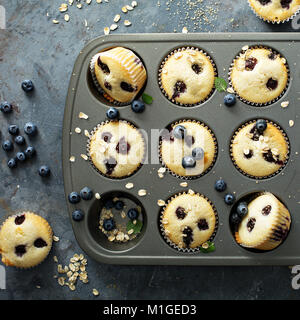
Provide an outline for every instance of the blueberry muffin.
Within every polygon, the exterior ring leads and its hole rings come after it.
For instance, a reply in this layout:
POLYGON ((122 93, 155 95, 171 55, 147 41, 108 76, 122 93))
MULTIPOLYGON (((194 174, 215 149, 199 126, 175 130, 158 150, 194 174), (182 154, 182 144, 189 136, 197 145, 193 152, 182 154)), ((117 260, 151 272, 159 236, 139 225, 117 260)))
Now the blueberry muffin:
POLYGON ((183 177, 196 177, 204 174, 214 163, 217 151, 216 138, 209 128, 200 122, 189 120, 185 120, 178 123, 172 124, 169 129, 165 129, 161 136, 160 154, 162 163, 174 174, 183 177))
POLYGON ((266 21, 276 23, 282 22, 293 16, 299 10, 300 6, 300 0, 248 0, 250 5, 257 15, 266 21))
POLYGON ((117 47, 97 54, 93 59, 94 63, 94 70, 96 78, 100 86, 108 96, 120 103, 130 103, 136 96, 145 84, 147 76, 146 70, 142 62, 131 50, 121 47, 117 47))
POLYGON ((248 204, 248 212, 241 222, 235 235, 237 243, 244 247, 262 250, 270 250, 275 248, 282 243, 282 242, 286 237, 290 228, 291 218, 289 211, 273 194, 267 192, 260 195, 248 204))
POLYGON ((242 99, 254 104, 267 104, 278 98, 284 91, 288 82, 288 71, 285 59, 281 57, 278 53, 274 53, 271 49, 263 48, 250 48, 239 55, 234 61, 230 76, 230 78, 233 88, 242 99))
POLYGON ((214 209, 211 203, 203 196, 199 194, 181 194, 172 198, 168 203, 163 211, 161 219, 162 231, 166 238, 166 239, 179 248, 195 248, 199 247, 213 236, 216 225, 216 217, 214 209))
POLYGON ((135 172, 140 167, 145 155, 145 143, 142 135, 138 129, 128 122, 123 120, 113 121, 103 123, 99 125, 92 135, 89 142, 89 156, 94 166, 104 175, 113 178, 121 178, 129 176, 135 172))
POLYGON ((254 177, 265 178, 275 173, 285 165, 288 158, 289 150, 289 144, 285 133, 276 125, 263 119, 260 119, 246 124, 239 129, 237 131, 233 137, 231 144, 231 153, 234 164, 245 174, 254 177))
POLYGON ((212 91, 214 86, 215 70, 210 58, 200 51, 192 48, 183 48, 173 52, 166 58, 162 64, 159 76, 159 80, 161 88, 164 94, 173 102, 184 105, 193 105, 202 102, 208 98, 212 91))
POLYGON ((52 238, 53 234, 51 228, 46 220, 38 215, 30 212, 24 212, 10 217, 2 224, 0 231, 0 250, 2 257, 2 262, 8 266, 14 266, 20 268, 29 268, 40 264, 47 256, 52 246, 52 238))

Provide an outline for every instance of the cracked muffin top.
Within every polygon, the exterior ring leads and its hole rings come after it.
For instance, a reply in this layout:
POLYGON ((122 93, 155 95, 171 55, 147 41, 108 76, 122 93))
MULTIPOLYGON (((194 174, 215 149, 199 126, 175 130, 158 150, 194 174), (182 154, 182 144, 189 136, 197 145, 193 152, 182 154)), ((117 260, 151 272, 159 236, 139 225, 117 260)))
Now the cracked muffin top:
POLYGON ((288 80, 288 71, 286 65, 286 60, 278 54, 273 52, 271 49, 263 48, 251 48, 247 50, 234 60, 234 64, 231 73, 231 80, 233 88, 240 97, 252 103, 262 104, 270 102, 279 97, 286 88, 288 80))
POLYGON ((170 55, 163 64, 160 75, 161 88, 162 88, 170 101, 185 105, 190 105, 199 103, 205 100, 211 93, 213 89, 215 73, 214 68, 209 58, 203 52, 193 49, 184 48, 170 55))
POLYGON ((98 82, 102 89, 112 98, 118 102, 125 103, 130 103, 136 96, 145 84, 147 76, 146 70, 142 62, 131 50, 121 47, 118 47, 102 52, 96 55, 95 66, 95 74, 98 82))
POLYGON ((278 22, 283 21, 294 15, 299 9, 300 5, 300 0, 248 0, 251 6, 260 17, 271 22, 278 22))

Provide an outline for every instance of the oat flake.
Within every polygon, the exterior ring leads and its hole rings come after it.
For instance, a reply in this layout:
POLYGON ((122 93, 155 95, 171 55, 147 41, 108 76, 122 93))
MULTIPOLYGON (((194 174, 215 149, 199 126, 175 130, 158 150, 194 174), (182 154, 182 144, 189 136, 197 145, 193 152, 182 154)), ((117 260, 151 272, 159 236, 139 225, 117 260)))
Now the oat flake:
POLYGON ((104 30, 104 34, 107 35, 111 32, 110 31, 109 27, 105 27, 104 30))
POLYGON ((88 119, 88 115, 84 114, 86 113, 80 112, 79 114, 79 118, 82 119, 88 119))
POLYGON ((158 206, 164 206, 165 205, 165 201, 160 199, 157 201, 158 206))
POLYGON ((281 107, 284 108, 288 107, 289 103, 289 101, 285 101, 281 103, 281 107))
POLYGON ((119 22, 119 21, 121 17, 118 13, 117 16, 116 14, 113 21, 116 23, 119 22))
POLYGON ((124 23, 125 26, 131 26, 132 23, 128 20, 125 20, 124 23))
POLYGON ((293 120, 289 120, 289 126, 292 127, 294 126, 294 121, 293 120))
POLYGON ((134 186, 134 184, 132 183, 128 183, 124 186, 128 189, 132 189, 134 186))
POLYGON ((146 196, 147 192, 145 189, 141 189, 138 191, 138 195, 141 196, 146 196))
POLYGON ((99 291, 98 290, 94 288, 92 291, 94 296, 98 296, 99 295, 99 291))
POLYGON ((88 156, 84 154, 81 154, 81 156, 84 160, 88 160, 88 156))

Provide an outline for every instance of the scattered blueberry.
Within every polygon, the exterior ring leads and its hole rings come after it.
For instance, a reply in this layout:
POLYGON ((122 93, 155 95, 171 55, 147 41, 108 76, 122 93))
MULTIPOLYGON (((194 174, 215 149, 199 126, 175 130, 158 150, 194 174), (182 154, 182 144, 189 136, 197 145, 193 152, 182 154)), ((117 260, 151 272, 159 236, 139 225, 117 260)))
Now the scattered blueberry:
POLYGON ((30 80, 24 80, 21 85, 22 89, 26 92, 29 92, 33 90, 34 88, 33 82, 30 80))
POLYGON ((198 148, 194 148, 192 151, 192 155, 195 160, 200 160, 204 158, 204 150, 200 147, 196 147, 198 148))
POLYGON ((186 129, 185 127, 181 125, 177 125, 173 130, 173 136, 178 139, 183 139, 186 134, 186 129))
POLYGON ((108 109, 106 113, 106 114, 109 119, 114 119, 118 118, 119 114, 119 112, 116 108, 112 107, 108 109))
POLYGON ((75 221, 79 221, 83 220, 84 216, 84 213, 80 210, 77 210, 73 211, 72 215, 72 219, 75 221))
POLYGON ((79 194, 76 192, 71 192, 68 197, 68 199, 70 203, 75 204, 79 203, 81 199, 79 194))
POLYGON ((19 133, 19 129, 17 125, 10 125, 8 129, 8 132, 12 135, 17 135, 19 133))
POLYGON ((237 214, 239 213, 234 212, 230 217, 230 221, 233 226, 237 226, 241 221, 241 217, 237 214))
POLYGON ((261 133, 265 131, 267 127, 267 123, 266 120, 262 119, 258 119, 256 122, 256 129, 261 133))
POLYGON ((2 147, 4 151, 12 151, 13 149, 13 144, 10 140, 6 140, 2 143, 2 147))
POLYGON ((114 206, 114 202, 110 199, 106 201, 104 205, 106 209, 112 209, 114 206))
POLYGON ((30 146, 28 146, 25 151, 25 155, 29 158, 33 157, 35 155, 36 151, 34 147, 30 146))
POLYGON ((103 224, 103 228, 107 231, 113 231, 111 230, 115 229, 115 221, 111 218, 107 219, 104 219, 103 224))
POLYGON ((85 187, 80 191, 80 195, 83 200, 91 200, 93 196, 93 192, 90 188, 86 187, 85 187))
POLYGON ((24 162, 26 160, 26 156, 24 152, 18 152, 16 155, 17 160, 21 162, 24 162))
POLYGON ((128 210, 127 215, 130 220, 136 220, 138 217, 139 213, 137 209, 133 208, 132 208, 128 210))
POLYGON ((124 202, 120 200, 117 200, 115 203, 115 209, 120 210, 122 210, 124 207, 124 202))
POLYGON ((227 205, 231 205, 233 204, 235 200, 235 196, 233 194, 229 193, 225 195, 224 200, 227 205))
POLYGON ((43 177, 46 177, 50 175, 50 168, 48 166, 44 165, 42 165, 39 169, 39 175, 43 177))
POLYGON ((11 113, 12 111, 12 106, 9 102, 5 101, 6 102, 1 103, 0 107, 0 111, 3 111, 1 112, 8 114, 6 113, 11 113))
POLYGON ((241 202, 237 207, 237 213, 239 216, 239 217, 243 218, 248 212, 248 208, 247 203, 243 202, 241 202))
POLYGON ((142 101, 136 100, 134 100, 131 105, 131 108, 134 112, 139 113, 143 112, 145 109, 145 105, 142 101))
POLYGON ((195 159, 191 156, 185 156, 184 158, 183 156, 182 163, 182 167, 185 168, 194 168, 196 165, 196 163, 195 159))
POLYGON ((15 143, 19 145, 24 145, 25 143, 25 138, 23 136, 19 135, 15 138, 15 143))
POLYGON ((26 123, 24 127, 24 131, 27 135, 32 136, 36 135, 37 131, 37 126, 31 122, 27 122, 29 123, 26 123))
POLYGON ((16 158, 12 158, 8 160, 7 164, 9 168, 15 168, 17 165, 17 161, 14 159, 16 158))
POLYGON ((227 186, 226 182, 222 179, 220 179, 216 181, 215 184, 215 190, 219 192, 221 192, 225 191, 227 186))
POLYGON ((225 105, 231 107, 229 106, 233 106, 236 102, 236 98, 234 94, 228 94, 226 95, 225 95, 224 99, 224 103, 225 105))

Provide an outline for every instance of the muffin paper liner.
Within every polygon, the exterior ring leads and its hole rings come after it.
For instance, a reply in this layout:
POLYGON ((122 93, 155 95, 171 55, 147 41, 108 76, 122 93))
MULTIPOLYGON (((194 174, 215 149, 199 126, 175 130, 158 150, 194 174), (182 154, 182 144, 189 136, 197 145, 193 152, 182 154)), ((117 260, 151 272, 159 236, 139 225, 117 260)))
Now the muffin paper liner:
POLYGON ((180 120, 175 122, 169 125, 173 127, 181 123, 185 122, 189 122, 196 123, 202 126, 208 130, 212 136, 214 141, 215 147, 215 152, 213 160, 210 166, 204 171, 200 174, 199 175, 187 176, 182 176, 177 174, 170 169, 168 167, 164 162, 162 158, 161 148, 162 146, 162 137, 160 137, 159 146, 159 151, 158 149, 159 155, 159 160, 164 168, 172 175, 177 178, 187 180, 192 180, 197 179, 203 176, 209 172, 213 167, 215 164, 217 158, 218 152, 218 145, 216 137, 212 130, 205 124, 202 122, 195 120, 186 119, 182 119, 180 120))
POLYGON ((3 260, 3 256, 0 250, 0 253, 2 257, 2 264, 3 262, 6 266, 13 267, 14 267, 18 269, 31 269, 41 264, 48 256, 51 250, 53 242, 52 238, 53 236, 53 231, 50 225, 46 219, 33 212, 29 211, 20 211, 17 213, 13 213, 5 216, 5 219, 3 219, 0 227, 0 231, 6 221, 13 217, 17 217, 17 216, 22 214, 33 215, 39 218, 40 222, 44 224, 48 230, 49 231, 49 235, 51 239, 51 241, 47 255, 44 258, 44 259, 37 264, 35 264, 31 266, 24 267, 20 266, 16 266, 11 262, 8 260, 9 262, 6 264, 3 260))
POLYGON ((194 50, 199 52, 203 54, 208 58, 212 65, 214 70, 214 77, 217 77, 218 73, 217 74, 217 69, 215 63, 209 54, 203 50, 199 48, 195 47, 181 47, 172 51, 165 57, 161 63, 160 68, 158 72, 158 80, 159 86, 162 92, 167 99, 173 103, 180 106, 187 107, 191 107, 196 106, 202 104, 206 101, 211 97, 215 90, 215 86, 213 86, 211 91, 207 97, 205 99, 193 104, 183 104, 179 102, 178 102, 174 99, 170 99, 168 95, 165 91, 162 85, 161 79, 161 75, 163 67, 165 63, 170 57, 178 52, 184 51, 187 50, 194 50))
POLYGON ((269 20, 264 17, 260 16, 255 10, 252 6, 249 0, 248 1, 248 3, 252 11, 256 16, 257 17, 265 22, 273 24, 278 24, 285 23, 294 19, 294 18, 300 11, 300 5, 297 11, 291 16, 286 19, 282 20, 274 21, 269 20))
MULTIPOLYGON (((116 120, 107 120, 98 124, 89 134, 89 136, 86 149, 89 162, 94 169, 101 175, 105 177, 110 179, 119 180, 124 179, 130 177, 136 173, 142 166, 147 154, 146 155, 147 148, 144 136, 141 132, 138 131, 141 136, 144 143, 144 155, 142 160, 138 167, 130 174, 125 176, 119 177, 115 177, 105 174, 98 169, 94 164, 91 157, 90 152, 90 145, 91 139, 92 137, 101 126, 115 121, 116 120)), ((122 119, 116 121, 121 122, 129 124, 128 125, 137 130, 140 130, 130 122, 122 119)))
MULTIPOLYGON (((279 209, 277 213, 277 217, 275 223, 272 224, 272 228, 269 232, 267 236, 256 246, 254 247, 243 244, 241 242, 238 232, 237 233, 236 231, 234 236, 237 243, 241 246, 249 249, 253 249, 263 251, 268 251, 274 249, 280 245, 286 238, 290 229, 291 221, 291 217, 289 211, 277 198, 279 209), (276 233, 281 234, 282 234, 282 230, 284 227, 287 231, 286 235, 282 239, 278 240, 273 239, 276 233)), ((257 197, 261 195, 266 194, 267 193, 261 193, 257 195, 257 197)))
MULTIPOLYGON (((165 232, 164 226, 163 223, 163 215, 166 208, 169 203, 178 196, 185 194, 190 194, 187 192, 182 192, 174 195, 170 197, 167 201, 165 205, 161 210, 159 216, 159 224, 160 232, 163 238, 168 245, 174 249, 175 249, 180 252, 185 253, 195 253, 200 251, 202 247, 200 246, 196 248, 182 248, 177 245, 169 239, 165 232)), ((218 216, 217 210, 213 204, 207 197, 202 194, 198 193, 194 193, 194 195, 197 195, 202 197, 209 202, 209 203, 212 207, 215 215, 215 228, 210 238, 203 243, 205 243, 208 241, 212 242, 214 239, 216 235, 218 228, 219 221, 218 216)))
POLYGON ((247 173, 242 170, 236 163, 233 156, 232 147, 233 141, 234 139, 241 129, 248 125, 253 123, 254 124, 257 120, 258 119, 253 119, 253 120, 246 122, 235 131, 230 141, 230 156, 233 163, 235 167, 239 172, 248 177, 252 179, 261 180, 267 179, 275 176, 283 170, 287 163, 289 159, 290 151, 290 143, 287 135, 280 126, 272 121, 265 119, 264 119, 267 123, 271 124, 277 128, 282 134, 287 144, 288 150, 284 163, 277 171, 270 175, 261 177, 254 176, 247 173))
POLYGON ((285 58, 278 52, 272 48, 265 46, 257 46, 253 45, 255 46, 250 46, 245 50, 242 49, 236 56, 233 60, 231 64, 229 69, 228 76, 229 88, 232 88, 236 97, 244 103, 251 106, 259 107, 268 106, 275 103, 276 102, 285 94, 289 86, 290 82, 290 71, 289 66, 285 58), (287 71, 287 81, 285 89, 283 90, 279 96, 272 100, 268 102, 264 103, 255 103, 247 100, 241 97, 235 89, 232 83, 231 76, 232 71, 234 67, 234 64, 237 59, 241 57, 241 55, 245 54, 248 49, 266 49, 281 57, 281 58, 285 60, 285 64, 287 71))

